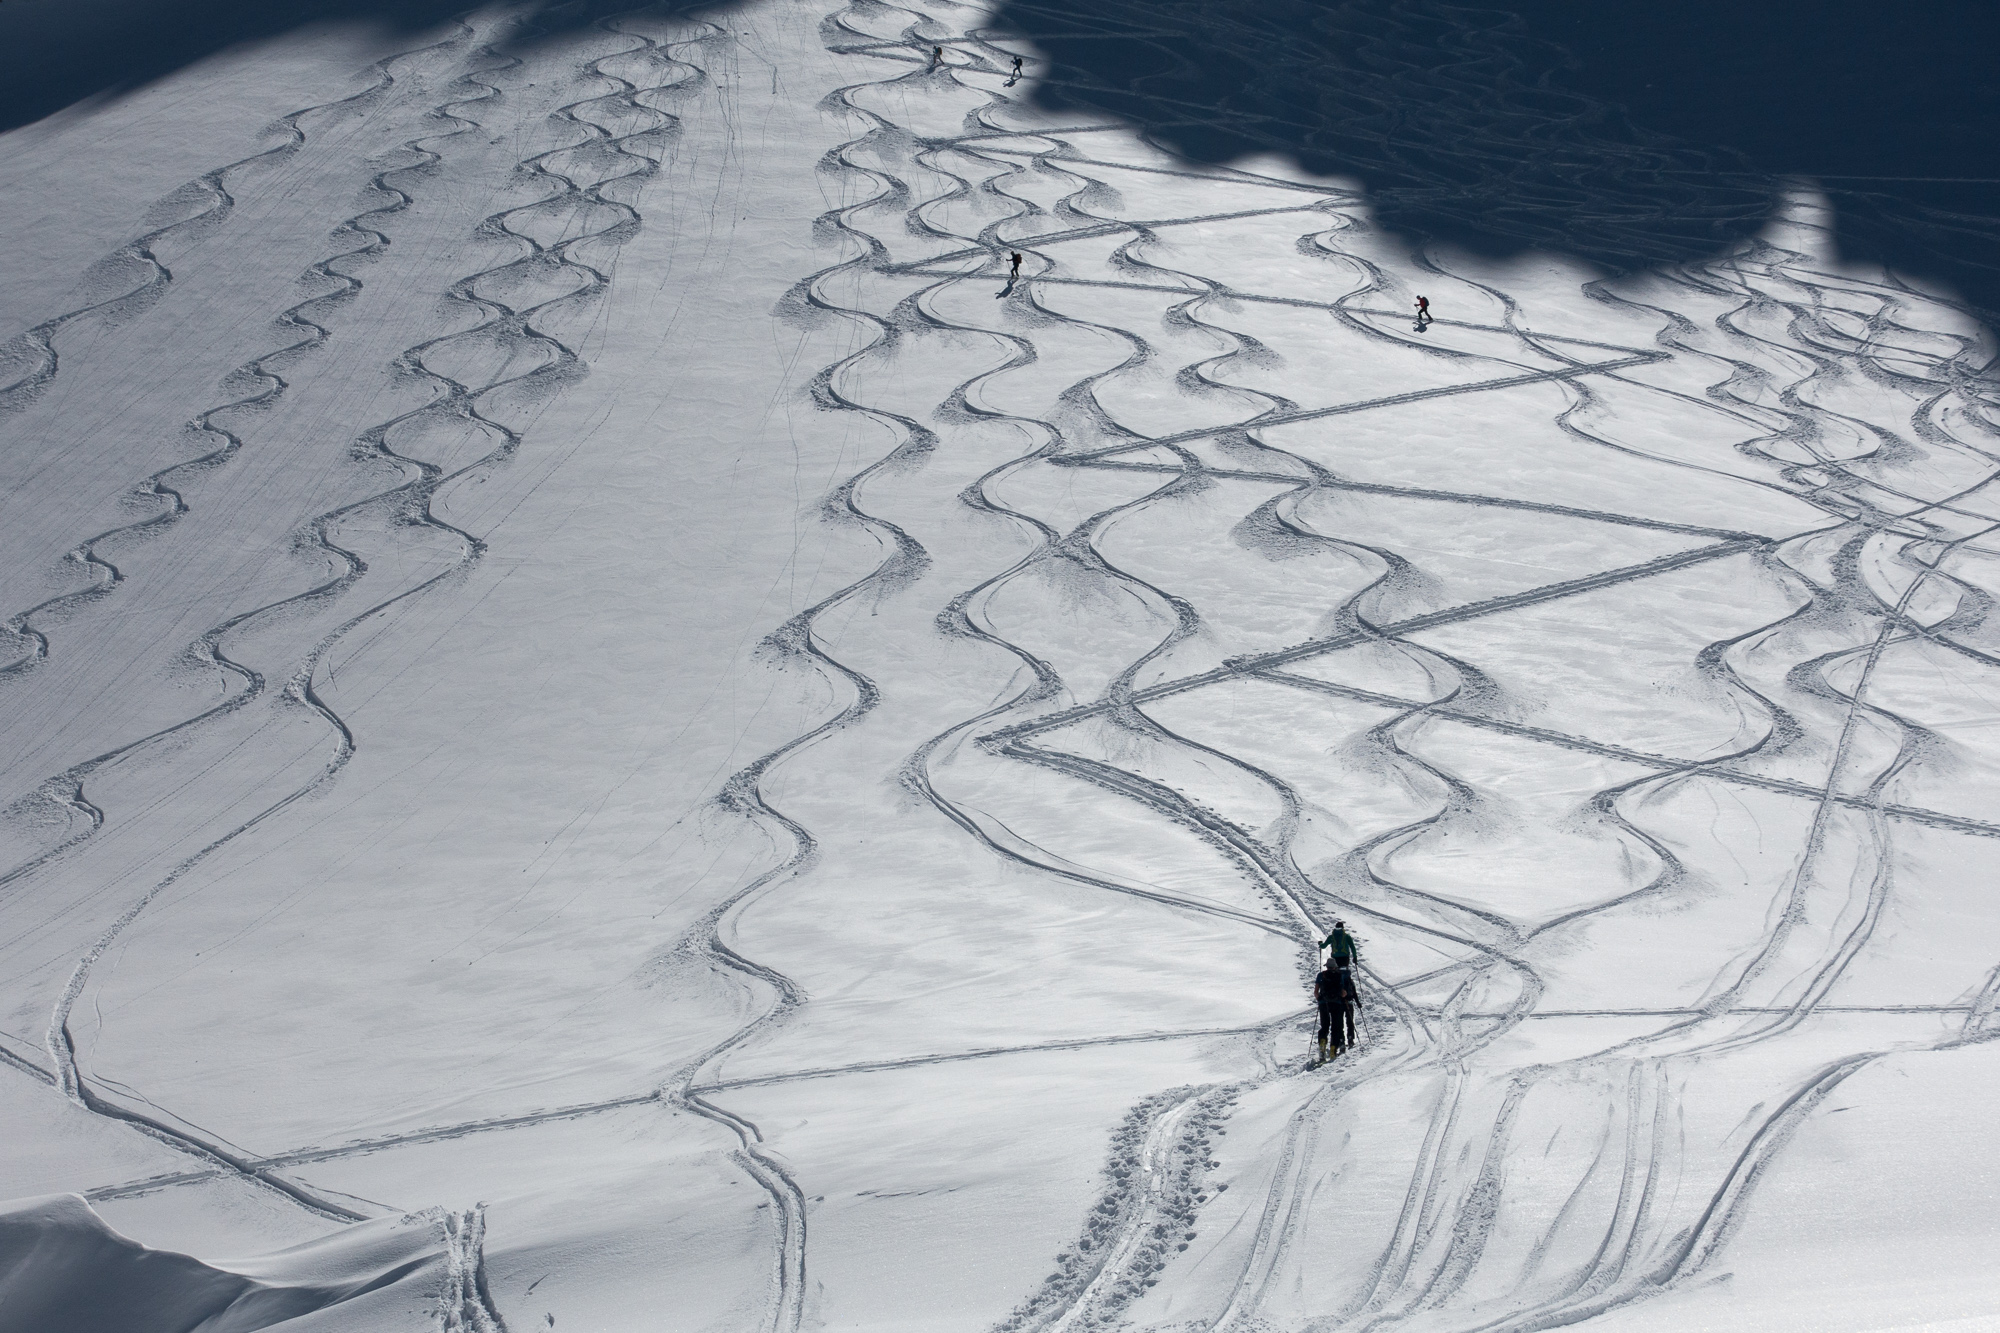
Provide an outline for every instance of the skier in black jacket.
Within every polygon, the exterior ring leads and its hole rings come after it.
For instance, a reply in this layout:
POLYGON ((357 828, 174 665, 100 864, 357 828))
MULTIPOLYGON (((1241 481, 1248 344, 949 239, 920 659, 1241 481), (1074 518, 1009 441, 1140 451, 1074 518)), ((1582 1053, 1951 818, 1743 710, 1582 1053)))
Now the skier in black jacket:
POLYGON ((1354 1005, 1358 999, 1351 972, 1330 956, 1324 968, 1315 978, 1314 995, 1319 1015, 1318 1036, 1318 1057, 1321 1063, 1339 1054, 1356 1042, 1354 1005))
POLYGON ((1338 1012, 1333 1034, 1333 1054, 1337 1055, 1345 1049, 1351 1049, 1357 1042, 1356 1012, 1358 1003, 1358 996, 1352 971, 1346 968, 1339 968, 1337 972, 1338 982, 1338 1012))
POLYGON ((1322 1062, 1355 1045, 1357 1036, 1355 1010, 1359 1000, 1352 973, 1359 956, 1358 941, 1346 930, 1344 920, 1335 919, 1331 933, 1319 944, 1327 953, 1323 971, 1315 978, 1314 992, 1320 1018, 1319 1030, 1320 1058, 1322 1062))

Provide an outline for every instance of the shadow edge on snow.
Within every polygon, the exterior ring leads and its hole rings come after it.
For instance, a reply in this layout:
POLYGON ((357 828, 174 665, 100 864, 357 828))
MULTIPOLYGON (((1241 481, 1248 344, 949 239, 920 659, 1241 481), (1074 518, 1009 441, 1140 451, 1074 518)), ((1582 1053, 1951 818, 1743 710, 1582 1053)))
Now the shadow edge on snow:
POLYGON ((141 1244, 118 1233, 77 1193, 0 1201, 0 1333, 126 1333, 142 1327, 155 1333, 249 1333, 336 1306, 350 1305, 360 1327, 394 1329, 397 1314, 416 1317, 408 1326, 431 1328, 447 1266, 446 1243, 436 1218, 423 1214, 379 1219, 344 1228, 332 1235, 225 1267, 141 1244))

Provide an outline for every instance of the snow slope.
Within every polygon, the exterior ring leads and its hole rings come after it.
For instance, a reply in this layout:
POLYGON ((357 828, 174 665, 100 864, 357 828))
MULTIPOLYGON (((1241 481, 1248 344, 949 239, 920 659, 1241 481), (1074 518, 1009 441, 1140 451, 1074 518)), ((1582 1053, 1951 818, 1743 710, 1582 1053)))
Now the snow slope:
POLYGON ((478 1246, 479 1220, 436 1213, 372 1220, 232 1269, 211 1267, 184 1255, 150 1250, 111 1231, 82 1199, 73 1194, 20 1201, 1 1211, 0 1307, 15 1326, 48 1329, 199 1329, 214 1333, 281 1326, 360 1329, 422 1326, 412 1314, 428 1313, 436 1289, 465 1285, 464 1258, 478 1246))
POLYGON ((1269 161, 1191 169, 1106 118, 1054 123, 1029 110, 982 8, 826 2, 619 11, 541 38, 529 12, 484 9, 402 46, 335 28, 224 54, 131 96, 4 135, 7 332, 0 363, 0 1079, 7 1133, 0 1329, 42 1328, 65 1292, 157 1273, 195 1311, 255 1286, 347 1293, 396 1236, 395 1307, 331 1303, 285 1327, 799 1329, 1878 1328, 1992 1326, 2000 918, 1986 869, 2000 826, 1993 340, 1948 299, 1830 253, 1824 202, 1803 181, 1757 244, 1692 267, 1612 278, 1557 255, 1480 262, 1381 232, 1356 189, 1269 161), (1363 1045, 1309 1070, 1311 941, 1342 915, 1363 940, 1363 1045))

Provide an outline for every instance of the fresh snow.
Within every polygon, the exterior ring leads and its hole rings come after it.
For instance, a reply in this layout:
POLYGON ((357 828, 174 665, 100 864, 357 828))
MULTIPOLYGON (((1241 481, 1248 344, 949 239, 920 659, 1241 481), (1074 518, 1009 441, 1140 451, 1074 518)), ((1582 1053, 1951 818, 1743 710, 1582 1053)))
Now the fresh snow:
POLYGON ((1491 262, 1382 232, 1358 186, 1264 159, 1193 168, 1106 116, 1038 113, 981 7, 832 1, 632 11, 554 33, 503 7, 417 37, 313 27, 0 137, 0 316, 0 1087, 0 1330, 1213 1330, 2000 1329, 2000 1153, 1989 1126, 2000 1079, 2000 728, 2000 415, 1991 338, 1945 294, 1839 260, 1825 202, 1801 180, 1757 243, 1686 270, 1611 277, 1554 254, 1491 262), (1309 1069, 1311 944, 1341 916, 1363 941, 1361 1046, 1309 1069))

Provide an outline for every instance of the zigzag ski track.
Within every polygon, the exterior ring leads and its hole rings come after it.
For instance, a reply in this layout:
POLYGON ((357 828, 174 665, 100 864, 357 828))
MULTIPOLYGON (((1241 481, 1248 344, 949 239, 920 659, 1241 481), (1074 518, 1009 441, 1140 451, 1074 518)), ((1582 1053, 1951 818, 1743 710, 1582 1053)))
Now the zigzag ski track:
MULTIPOLYGON (((0 1048, 10 1073, 183 1153, 185 1166, 100 1181, 94 1204, 133 1203, 238 1180, 322 1221, 360 1221, 368 1201, 298 1178, 368 1177, 371 1162, 502 1151, 538 1135, 634 1134, 690 1144, 648 1215, 701 1211, 734 1248, 732 1326, 796 1333, 827 1322, 953 1320, 999 1332, 1528 1331, 1702 1301, 1738 1238, 1755 1233, 1760 1187, 1879 1069, 1963 1054, 1992 1036, 1992 958, 1933 932, 1952 912, 1977 920, 2000 762, 1976 709, 2000 654, 1991 340, 1948 304, 1882 274, 1838 266, 1814 199, 1789 199, 1759 242, 1701 264, 1605 280, 1565 261, 1477 262, 1376 229, 1364 199, 1271 162, 1191 168, 1113 123, 1047 124, 1008 76, 1015 45, 975 8, 853 0, 812 24, 820 47, 788 65, 754 14, 714 15, 663 39, 617 17, 582 38, 540 130, 562 131, 509 165, 504 202, 471 227, 481 267, 462 266, 388 368, 415 403, 351 433, 350 462, 382 484, 306 518, 296 552, 328 573, 213 624, 194 655, 232 683, 192 714, 44 777, 11 815, 52 834, 0 877, 19 893, 78 863, 121 815, 100 775, 173 746, 234 745, 269 713, 311 722, 313 768, 109 908, 48 1011, 42 1058, 0 1048), (597 348, 626 247, 689 218, 641 211, 673 173, 755 160, 753 105, 808 65, 845 81, 816 101, 820 249, 792 252, 774 308, 700 312, 836 351, 770 385, 698 388, 675 401, 764 394, 789 417, 794 507, 744 515, 747 543, 791 543, 759 607, 757 666, 698 809, 648 813, 699 872, 659 872, 652 912, 607 915, 592 940, 648 933, 650 954, 536 1031, 624 996, 647 1029, 611 1047, 616 1085, 548 1093, 585 1063, 552 1056, 503 1113, 431 1092, 395 1124, 241 1150, 92 1069, 78 1033, 100 975, 141 917, 227 846, 298 817, 372 738, 329 702, 332 664, 363 627, 421 613, 469 585, 500 540, 446 502, 514 466, 597 348), (1363 938, 1361 1040, 1321 1066, 1304 1060, 1317 944, 1337 918, 1363 938), (720 98, 713 122, 683 124, 654 103, 698 90, 720 98), (749 747, 785 690, 796 730, 749 747), (1441 315, 1421 327, 1402 313, 1420 291, 1441 315)), ((324 355, 426 183, 526 97, 509 38, 464 27, 445 50, 482 63, 450 83, 280 316, 287 344, 246 362, 195 424, 211 451, 149 475, 132 494, 150 511, 70 549, 86 585, 13 614, 0 687, 30 679, 63 653, 65 617, 101 613, 134 550, 191 511, 176 483, 260 447, 253 423, 292 391, 284 371, 324 355)), ((325 107, 293 113, 268 151, 201 177, 198 214, 145 234, 117 253, 138 281, 120 295, 53 317, 11 347, 1 411, 50 388, 68 329, 159 301, 175 278, 155 252, 185 230, 229 225, 231 172, 297 150, 325 107)), ((439 1226, 448 1285, 440 1326, 489 1333, 531 1309, 526 1261, 489 1273, 486 1205, 416 1214, 439 1226)))
MULTIPOLYGON (((1190 478, 1221 476, 1282 488, 1295 496, 1295 510, 1329 492, 1393 495, 1429 494, 1450 505, 1508 507, 1574 517, 1580 521, 1722 537, 1730 524, 1701 525, 1515 495, 1484 496, 1449 483, 1438 491, 1383 485, 1331 474, 1321 458, 1289 455, 1261 432, 1344 414, 1387 412, 1464 393, 1502 392, 1558 380, 1575 384, 1577 392, 1549 423, 1556 431, 1617 448, 1622 446, 1577 423, 1580 413, 1611 391, 1590 389, 1582 376, 1598 376, 1651 393, 1656 380, 1634 381, 1627 372, 1685 355, 1667 325, 1656 329, 1666 352, 1622 347, 1623 358, 1496 377, 1463 376, 1462 384, 1364 398, 1347 407, 1311 408, 1288 403, 1232 424, 1170 433, 1124 426, 1106 409, 1094 386, 1131 371, 1154 353, 1135 329, 1117 331, 1140 347, 1139 355, 1065 391, 1063 413, 1037 422, 1052 443, 987 475, 965 497, 979 509, 1010 516, 1018 511, 992 503, 990 479, 1039 462, 1078 468, 1115 467, 1135 454, 1178 454, 1177 461, 1122 463, 1158 476, 1117 508, 1090 515, 1067 534, 1029 512, 1020 515, 1043 533, 1041 550, 953 599, 948 626, 1013 654, 1032 670, 1035 685, 958 729, 925 742, 908 776, 922 794, 982 845, 1013 860, 1055 870, 1083 887, 1121 888, 1078 872, 1074 858, 1041 857, 995 841, 980 816, 953 803, 935 770, 935 756, 955 750, 957 735, 977 736, 993 754, 1046 766, 1150 808, 1207 836, 1275 899, 1290 901, 1305 919, 1296 938, 1303 939, 1339 910, 1359 918, 1375 933, 1433 939, 1450 939, 1457 908, 1438 916, 1426 907, 1427 894, 1393 882, 1393 860, 1374 854, 1368 873, 1389 896, 1379 904, 1314 882, 1316 873, 1280 843, 1201 805, 1200 799, 1097 760, 1047 750, 1045 745, 1087 722, 1142 729, 1162 741, 1231 762, 1230 754, 1160 726, 1141 711, 1157 699, 1177 698, 1245 679, 1284 680, 1283 666, 1375 644, 1420 660, 1429 653, 1414 636, 1488 612, 1502 616, 1571 596, 1591 597, 1719 560, 1775 549, 1789 574, 1799 569, 1786 555, 1793 547, 1826 539, 1824 526, 1781 538, 1735 532, 1721 545, 1683 550, 1622 569, 1597 570, 1567 582, 1389 622, 1368 600, 1387 587, 1379 581, 1352 595, 1340 611, 1354 628, 1317 642, 1229 659, 1223 667, 1160 684, 1133 687, 1146 664, 1170 652, 1202 622, 1201 608, 1176 596, 1171 587, 1120 567, 1104 553, 1098 537, 1116 518, 1170 504, 1190 478), (1051 711, 1046 704, 1063 693, 1060 672, 1044 658, 967 619, 967 610, 1044 561, 1080 557, 1096 577, 1124 584, 1178 618, 1180 628, 1131 663, 1099 701, 1051 711), (1183 446, 1218 437, 1237 439, 1233 454, 1268 459, 1256 472, 1217 468, 1211 458, 1189 455, 1183 446), (1125 438, 1114 446, 1083 449, 1059 442, 1076 426, 1125 438), (995 725, 1025 711, 1032 720, 995 725)), ((1503 1109, 1477 1111, 1465 1090, 1438 1101, 1393 1238, 1347 1310, 1366 1327, 1422 1322, 1425 1327, 1450 1327, 1450 1303, 1480 1262, 1494 1225, 1495 1192, 1504 1188, 1494 1167, 1524 1130, 1526 1074, 1510 1074, 1515 1083, 1503 1109), (1470 1194, 1447 1176, 1448 1164, 1463 1161, 1467 1152, 1490 1167, 1470 1194)), ((1514 1311, 1497 1321, 1483 1315, 1463 1327, 1541 1327, 1600 1314, 1688 1277, 1711 1251, 1705 1244, 1673 1242, 1677 1225, 1660 1212, 1635 1207, 1645 1180, 1659 1177, 1662 1153, 1679 1152, 1661 1132, 1640 1129, 1673 1114, 1659 1099, 1671 1096, 1662 1061, 1697 1068, 1709 1047, 1684 1047, 1628 1064, 1653 1041, 1641 1038, 1597 1055, 1571 1059, 1560 1076, 1594 1078, 1622 1070, 1647 1091, 1628 1116, 1628 1132, 1599 1146, 1597 1162, 1620 1171, 1628 1183, 1601 1224, 1570 1211, 1558 1225, 1569 1231, 1601 1225, 1607 1229, 1596 1260, 1579 1269, 1519 1273, 1514 1311)), ((1415 1075, 1435 1065, 1456 1089, 1495 1076, 1475 1066, 1481 1051, 1539 1006, 1559 1007, 1557 996, 1526 953, 1538 932, 1510 926, 1486 941, 1459 940, 1473 951, 1446 973, 1424 968, 1411 984, 1433 987, 1446 978, 1456 990, 1444 1001, 1401 995, 1391 975, 1374 973, 1381 992, 1370 999, 1409 1027, 1401 1040, 1371 1025, 1371 1041, 1400 1047, 1393 1064, 1415 1075), (1466 1026, 1466 998, 1502 976, 1512 976, 1520 1001, 1501 1022, 1466 1026)), ((1094 223, 1053 231, 996 224, 982 231, 979 245, 911 263, 892 264, 880 243, 870 243, 882 271, 948 283, 999 283, 987 274, 1005 249, 1020 247, 1040 269, 1021 292, 1009 281, 1001 295, 1032 302, 1036 315, 1078 326, 1087 323, 1043 304, 1041 293, 1067 286, 1159 291, 1200 310, 1205 289, 1239 308, 1261 301, 1297 307, 1315 304, 1178 272, 1170 283, 1102 282, 1060 268, 1038 248, 1108 237, 1153 238, 1159 223, 1094 223)), ((1660 775, 1605 788, 1595 801, 1585 801, 1608 834, 1642 848, 1661 868, 1596 911, 1667 892, 1686 878, 1671 850, 1624 810, 1640 798, 1657 801, 1670 783, 1712 775, 1799 797, 1819 795, 1821 814, 1840 806, 1873 809, 1875 836, 1886 836, 1881 795, 1893 768, 1876 779, 1872 797, 1854 797, 1839 789, 1840 775, 1851 762, 1843 741, 1823 790, 1734 766, 1772 748, 1769 732, 1753 734, 1735 754, 1705 755, 1698 763, 1678 763, 1606 747, 1597 752, 1639 761, 1660 775)), ((1284 1242, 1309 1224, 1296 1195, 1309 1175, 1296 1163, 1319 1152, 1316 1126, 1341 1103, 1345 1078, 1326 1090, 1306 1093, 1284 1141, 1287 1146, 1244 1270, 1224 1306, 1213 1312, 1213 1328, 1283 1325, 1288 1321, 1260 1310, 1283 1254, 1284 1242)), ((1093 1326, 1107 1318, 1144 1318, 1126 1309, 1142 1290, 1127 1283, 1115 1304, 1108 1293, 1131 1271, 1138 1245, 1159 1226, 1147 1195, 1114 1193, 1119 1228, 1081 1243, 1102 1256, 1080 1278, 1069 1267, 1000 1327, 1063 1328, 1093 1326)), ((1589 747, 1597 743, 1571 734, 1530 730, 1510 719, 1489 693, 1488 703, 1470 708, 1451 705, 1451 697, 1394 701, 1405 731, 1434 718, 1461 717, 1466 724, 1506 731, 1531 743, 1589 747)), ((1550 354, 1569 361, 1571 345, 1612 346, 1600 338, 1540 338, 1517 328, 1522 306, 1500 288, 1459 277, 1435 260, 1419 257, 1429 285, 1461 283, 1471 295, 1499 298, 1506 321, 1493 329, 1514 340, 1523 360, 1550 354)), ((1732 1050, 1774 1038, 1795 1026, 1854 959, 1866 937, 1872 915, 1841 939, 1834 954, 1812 965, 1818 975, 1806 999, 1781 1022, 1766 1022, 1712 1049, 1732 1050)), ((1074 217, 1090 190, 1108 184, 1087 167, 1124 165, 1086 157, 1054 131, 1026 131, 1056 146, 1032 151, 1035 164, 1084 183, 1056 206, 1074 217)), ((1713 645, 1716 678, 1774 720, 1779 735, 1789 721, 1782 704, 1724 665, 1731 650, 1777 631, 1792 619, 1790 613, 1761 625, 1749 624, 1728 642, 1713 645)), ((1745 1197, 1743 1159, 1725 1155, 1715 1160, 1706 1210, 1699 1210, 1694 1235, 1712 1235, 1745 1197)), ((1859 589, 1814 593, 1858 600, 1857 610, 1880 621, 1871 665, 1904 622, 1904 609, 1924 581, 1920 575, 1893 605, 1859 589)), ((1295 813, 1310 804, 1277 773, 1239 758, 1233 761, 1246 780, 1267 787, 1295 813)), ((1376 848, 1406 847, 1453 815, 1450 806, 1394 830, 1394 842, 1374 840, 1376 848)), ((1835 527, 1857 521, 1855 489, 1849 488, 1843 504, 1827 505, 1824 490, 1790 491, 1824 507, 1835 527)), ((1819 414, 1795 394, 1786 394, 1795 438, 1823 430, 1819 414)), ((1349 328, 1382 344, 1409 341, 1382 328, 1381 311, 1369 311, 1371 318, 1346 317, 1349 328)), ((1732 1008, 1763 964, 1755 962, 1736 984, 1717 994, 1718 1015, 1732 1008)), ((1728 416, 1733 410, 1714 396, 1667 389, 1679 401, 1728 416)), ((880 59, 907 60, 908 46, 879 42, 851 48, 880 59)), ((979 46, 949 46, 969 74, 990 66, 979 46)), ((943 236, 926 203, 910 210, 912 232, 943 236)), ((1353 685, 1332 678, 1299 680, 1296 684, 1361 698, 1353 685)), ((1341 534, 1300 522, 1294 529, 1303 539, 1340 546, 1341 534)), ((1859 689, 1846 689, 1850 732, 1864 709, 1865 673, 1859 689)), ((1792 478, 1781 472, 1770 479, 1748 476, 1730 479, 1747 488, 1787 487, 1792 478)), ((1750 1128, 1752 1145, 1781 1139, 1772 1118, 1750 1128)), ((1794 871, 1793 901, 1803 901, 1813 871, 1810 862, 1794 871)), ((1197 222, 1223 222, 1270 215, 1268 210, 1218 212, 1197 222)), ((1372 290, 1367 287, 1323 306, 1338 311, 1354 309, 1372 290)), ((1134 267, 1143 263, 1130 241, 1113 252, 1113 263, 1134 267)), ((1021 350, 1010 365, 1029 365, 1034 338, 1008 335, 1021 350)), ((1764 944, 1763 957, 1784 947, 1785 922, 1803 908, 1780 917, 1778 935, 1764 944)), ((1732 379, 1767 373, 1738 359, 1729 368, 1732 379)), ((1955 378, 1947 363, 1925 381, 1925 391, 1955 378)), ((1772 419, 1763 404, 1739 418, 1757 427, 1772 419)), ((1554 1231, 1537 1248, 1542 1254, 1560 1251, 1567 1242, 1554 1231)), ((1802 257, 1795 253, 1764 255, 1764 262, 1795 266, 1802 257)), ((1950 821, 1953 816, 1904 808, 1908 818, 1950 821)), ((1633 303, 1606 290, 1586 292, 1609 305, 1633 303)), ((934 166, 943 144, 926 138, 926 165, 934 166)), ((974 158, 988 149, 975 140, 954 149, 974 158)), ((1796 1116, 1799 1100, 1783 1099, 1778 1116, 1796 1116)), ((1727 285, 1721 266, 1703 275, 1702 281, 1727 285)), ((1223 387, 1198 367, 1195 380, 1212 390, 1223 387)), ((1477 788, 1459 783, 1465 801, 1481 802, 1477 788)), ((1169 1265, 1163 1276, 1147 1277, 1142 1286, 1173 1282, 1169 1265)), ((1685 1156, 1673 1170, 1701 1169, 1693 1156, 1685 1156)), ((1786 281, 1808 281, 1793 267, 1782 269, 1786 281)), ((1163 1147, 1150 1141, 1141 1155, 1150 1161, 1163 1147)), ((1288 1070, 1276 1069, 1262 1078, 1295 1078, 1288 1070)), ((977 378, 956 392, 962 406, 977 378)), ((1824 1087, 1824 1076, 1814 1073, 1805 1087, 1824 1087)), ((1568 925, 1588 917, 1573 912, 1559 919, 1568 925)), ((1691 465, 1675 458, 1661 457, 1668 468, 1691 465)), ((1964 821, 1955 825, 1971 832, 1984 821, 1964 821)), ((1669 1025, 1656 1040, 1669 1040, 1679 1025, 1669 1025)), ((1451 328, 1485 328, 1461 318, 1451 328)), ((910 43, 921 61, 924 37, 910 43)), ((1912 627, 1905 634, 1930 635, 1928 628, 1912 627)), ((1899 514, 1896 521, 1908 520, 1921 510, 1899 514)), ((866 207, 883 203, 880 193, 866 207)))

